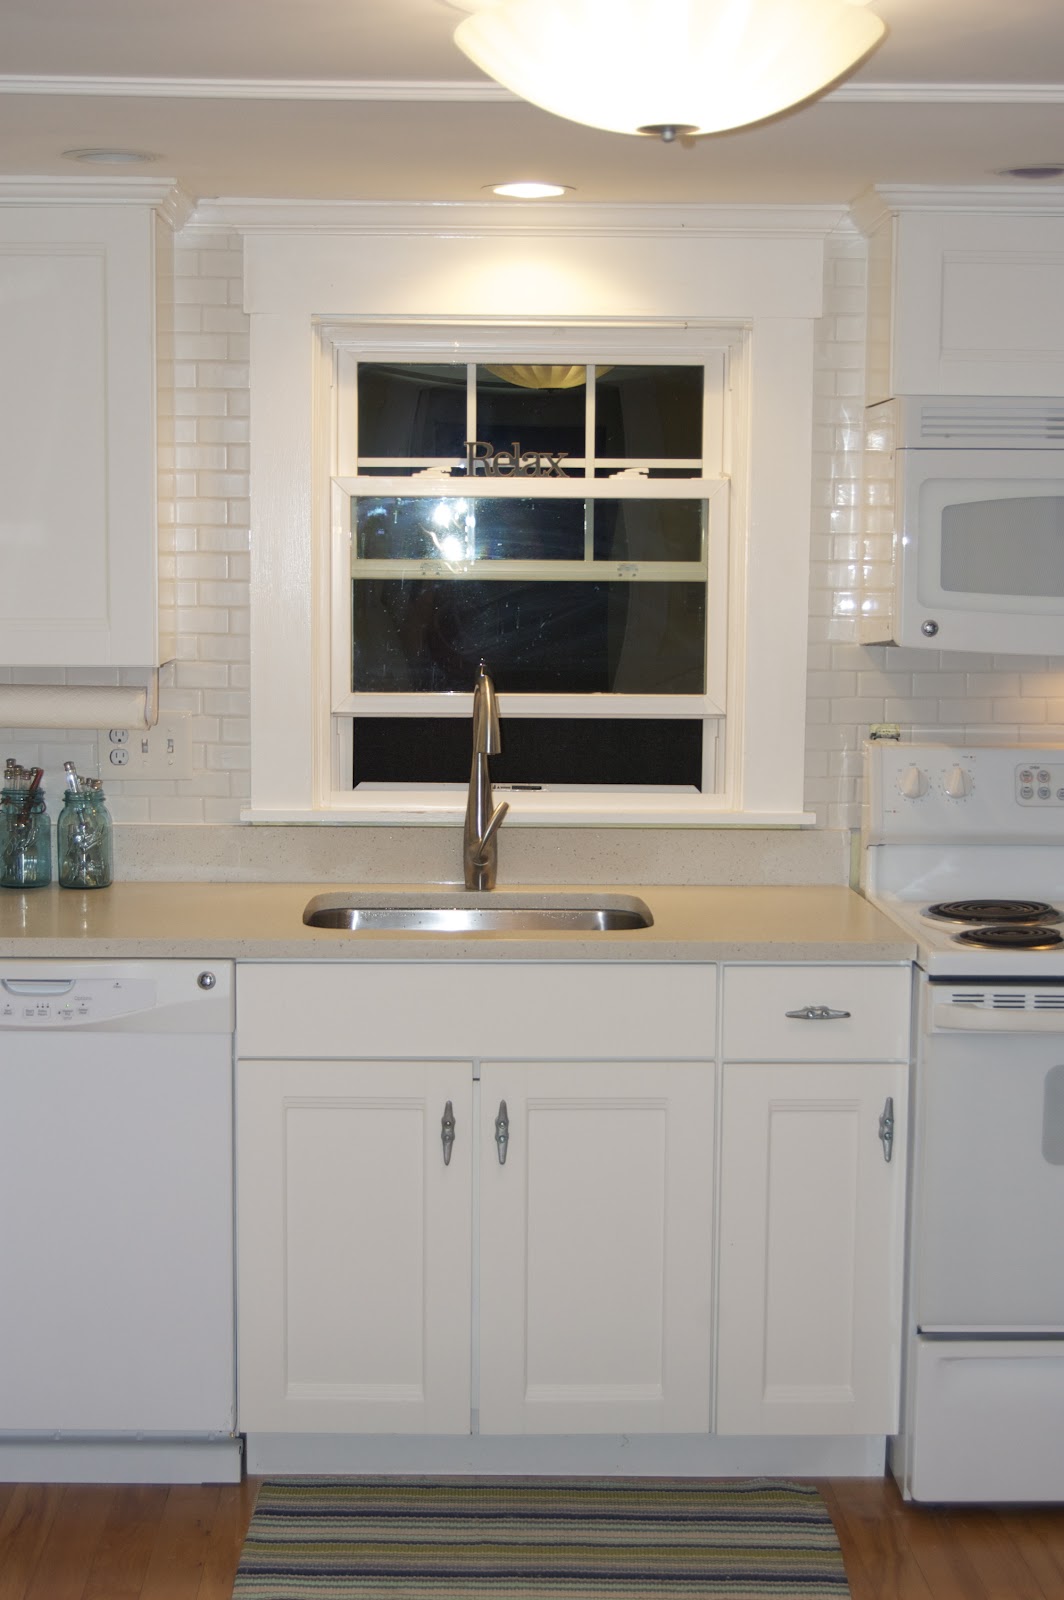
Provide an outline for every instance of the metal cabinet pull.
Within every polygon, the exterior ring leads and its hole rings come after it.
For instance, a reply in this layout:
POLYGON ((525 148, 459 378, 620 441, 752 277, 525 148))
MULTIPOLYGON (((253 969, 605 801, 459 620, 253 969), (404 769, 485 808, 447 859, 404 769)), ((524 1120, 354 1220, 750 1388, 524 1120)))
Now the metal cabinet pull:
POLYGON ((785 1016, 790 1019, 817 1021, 845 1019, 852 1017, 848 1010, 838 1010, 825 1006, 806 1005, 802 1008, 785 1012, 785 1016))
POLYGON ((495 1137, 500 1165, 505 1164, 509 1137, 509 1120, 506 1102, 502 1099, 495 1122, 495 1137))
POLYGON ((894 1106, 893 1097, 887 1096, 883 1111, 879 1119, 878 1135, 883 1147, 884 1159, 887 1163, 891 1163, 895 1127, 894 1118, 894 1106))
POLYGON ((446 1103, 441 1121, 441 1137, 444 1165, 449 1165, 455 1137, 455 1129, 456 1125, 452 1103, 449 1099, 446 1103))

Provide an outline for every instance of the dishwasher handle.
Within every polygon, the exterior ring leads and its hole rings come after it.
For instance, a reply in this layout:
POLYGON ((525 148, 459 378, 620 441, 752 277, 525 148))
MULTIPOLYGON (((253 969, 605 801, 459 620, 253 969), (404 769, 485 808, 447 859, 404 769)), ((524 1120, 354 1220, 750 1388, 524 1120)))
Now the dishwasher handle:
POLYGON ((75 987, 76 979, 5 979, 0 979, 3 989, 12 995, 35 998, 60 996, 70 993, 75 987))

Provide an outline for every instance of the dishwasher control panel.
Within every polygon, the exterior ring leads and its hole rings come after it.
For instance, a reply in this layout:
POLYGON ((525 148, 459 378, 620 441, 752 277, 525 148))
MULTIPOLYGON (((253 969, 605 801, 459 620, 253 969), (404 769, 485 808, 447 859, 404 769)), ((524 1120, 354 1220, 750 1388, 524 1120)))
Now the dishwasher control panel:
POLYGON ((0 1027, 37 1028, 72 1026, 109 1021, 153 1008, 156 1001, 155 985, 150 979, 116 977, 96 979, 5 977, 0 980, 0 1027))
POLYGON ((79 1028, 164 1033, 200 1033, 231 1032, 234 1024, 233 963, 183 960, 146 960, 103 962, 49 960, 0 964, 0 1033, 17 1031, 73 1031, 79 1028))

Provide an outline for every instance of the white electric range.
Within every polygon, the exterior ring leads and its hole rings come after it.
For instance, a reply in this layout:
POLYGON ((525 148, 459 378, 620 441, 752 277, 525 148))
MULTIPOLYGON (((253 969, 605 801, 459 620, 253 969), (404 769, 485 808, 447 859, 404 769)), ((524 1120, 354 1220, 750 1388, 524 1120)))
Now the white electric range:
POLYGON ((867 746, 862 844, 862 888, 917 942, 916 1015, 903 1421, 891 1460, 905 1494, 918 1501, 1064 1501, 1064 748, 937 746, 883 742, 867 746))

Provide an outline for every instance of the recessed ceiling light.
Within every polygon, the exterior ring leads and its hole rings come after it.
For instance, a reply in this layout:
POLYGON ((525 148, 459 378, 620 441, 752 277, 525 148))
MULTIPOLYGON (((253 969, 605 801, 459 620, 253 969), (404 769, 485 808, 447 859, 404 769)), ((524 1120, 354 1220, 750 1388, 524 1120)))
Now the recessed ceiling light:
POLYGON ((571 191, 572 186, 568 186, 536 181, 516 181, 488 186, 494 194, 504 197, 529 200, 559 197, 571 191))
POLYGON ((1029 180, 1040 180, 1058 178, 1064 175, 1064 163, 1042 163, 1025 166, 1019 166, 1002 169, 998 169, 998 175, 1029 180))
POLYGON ((87 163, 98 164, 125 165, 152 162, 159 159, 158 155, 148 152, 129 150, 102 148, 85 148, 83 149, 69 149, 62 152, 63 158, 87 163))

